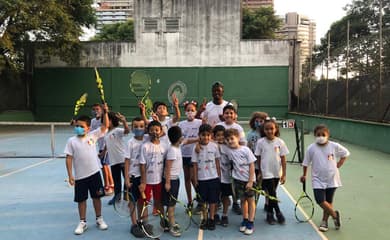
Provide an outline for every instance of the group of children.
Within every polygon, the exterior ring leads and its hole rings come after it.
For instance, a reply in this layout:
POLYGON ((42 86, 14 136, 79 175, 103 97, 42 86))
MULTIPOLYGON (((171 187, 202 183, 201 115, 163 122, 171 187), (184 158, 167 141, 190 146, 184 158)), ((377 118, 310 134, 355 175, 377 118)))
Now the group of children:
MULTIPOLYGON (((232 105, 222 99, 224 86, 220 83, 215 83, 212 88, 213 101, 198 107, 195 101, 183 103, 186 119, 179 122, 180 113, 178 100, 173 96, 175 115, 169 119, 167 105, 162 102, 156 102, 153 107, 154 114, 150 120, 146 118, 144 105, 140 103, 141 116, 133 119, 131 123, 132 138, 125 145, 123 137, 131 131, 123 115, 109 112, 106 104, 102 106, 101 126, 92 131, 89 117, 81 116, 74 122, 76 136, 69 139, 65 149, 66 156, 66 165, 70 183, 75 185, 75 196, 74 201, 78 202, 80 222, 75 230, 75 234, 82 234, 86 229, 86 201, 89 191, 92 198, 96 216, 96 223, 99 229, 104 230, 108 228, 101 215, 101 198, 105 193, 100 174, 100 163, 96 149, 96 143, 100 137, 104 137, 105 147, 102 152, 108 151, 116 196, 122 191, 122 174, 124 179, 125 186, 131 193, 137 204, 136 209, 131 216, 131 233, 137 237, 145 237, 137 224, 144 201, 149 201, 153 196, 154 212, 168 213, 168 221, 163 223, 164 230, 168 231, 174 236, 180 236, 181 231, 180 226, 175 220, 175 206, 179 191, 181 170, 183 169, 188 205, 192 205, 192 188, 196 189, 200 199, 207 208, 201 208, 203 214, 209 216, 199 225, 203 229, 214 230, 217 224, 228 226, 228 210, 231 196, 237 209, 237 199, 241 200, 238 213, 242 213, 242 221, 238 229, 246 235, 253 234, 256 205, 255 201, 256 187, 260 187, 271 196, 276 197, 277 186, 286 182, 286 156, 289 152, 283 140, 279 138, 279 127, 274 118, 270 119, 266 113, 260 112, 253 113, 249 123, 251 130, 246 137, 243 129, 237 122, 237 111, 232 105), (218 203, 222 203, 222 218, 218 213, 218 203), (73 177, 72 164, 76 173, 73 177), (124 126, 118 129, 119 122, 124 126)), ((321 185, 323 174, 319 173, 312 178, 318 177, 318 187, 322 189, 333 188, 333 191, 321 190, 315 191, 315 197, 320 206, 324 208, 324 215, 320 230, 327 230, 327 220, 330 215, 340 224, 339 212, 333 210, 332 205, 334 191, 341 183, 321 185)), ((264 208, 266 212, 266 221, 270 224, 285 224, 285 219, 276 200, 267 199, 264 208)), ((335 151, 332 160, 341 157, 337 167, 342 165, 349 152, 339 144, 328 144, 327 138, 318 143, 319 147, 331 145, 330 151, 335 151)), ((304 160, 304 174, 300 181, 305 181, 307 165, 311 164, 319 172, 334 170, 334 165, 329 165, 326 170, 322 169, 323 165, 317 166, 317 155, 310 154, 304 160)), ((319 134, 329 136, 327 128, 315 131, 316 136, 319 134)), ((320 150, 309 147, 309 153, 322 154, 320 150)))

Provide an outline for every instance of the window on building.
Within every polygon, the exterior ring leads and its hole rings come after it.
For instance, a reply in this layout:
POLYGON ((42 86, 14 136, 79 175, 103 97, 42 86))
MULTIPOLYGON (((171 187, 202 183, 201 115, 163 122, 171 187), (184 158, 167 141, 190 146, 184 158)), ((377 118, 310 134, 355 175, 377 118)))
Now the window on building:
POLYGON ((143 31, 146 32, 157 32, 158 30, 158 19, 154 18, 144 18, 143 21, 143 31))
POLYGON ((164 23, 165 28, 164 31, 167 32, 179 32, 180 24, 179 18, 165 18, 164 21, 165 25, 164 23))

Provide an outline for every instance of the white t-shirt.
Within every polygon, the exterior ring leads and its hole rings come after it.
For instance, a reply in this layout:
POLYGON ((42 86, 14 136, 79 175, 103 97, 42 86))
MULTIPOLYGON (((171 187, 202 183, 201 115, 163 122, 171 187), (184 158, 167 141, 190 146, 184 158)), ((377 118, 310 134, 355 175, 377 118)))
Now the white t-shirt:
POLYGON ((281 173, 281 156, 284 156, 290 153, 284 141, 276 136, 273 140, 268 140, 265 136, 264 138, 259 139, 256 145, 255 154, 256 156, 260 156, 261 162, 261 171, 263 179, 280 178, 281 173))
MULTIPOLYGON (((249 181, 249 176, 250 164, 255 162, 256 158, 250 149, 246 146, 239 146, 238 148, 234 149, 228 147, 224 148, 224 150, 231 162, 232 160, 233 166, 232 177, 235 179, 246 182, 249 181)), ((254 172, 251 180, 256 181, 255 173, 254 172)))
MULTIPOLYGON (((161 123, 163 132, 166 134, 167 134, 168 129, 176 124, 173 123, 173 120, 168 116, 167 115, 163 121, 158 121, 161 123)), ((149 118, 149 122, 154 121, 153 118, 149 118)))
POLYGON ((74 174, 75 180, 83 179, 92 175, 99 171, 101 167, 100 162, 97 155, 96 144, 98 139, 104 136, 104 134, 99 127, 98 129, 88 132, 84 137, 80 137, 74 136, 68 139, 67 143, 65 147, 64 153, 73 157, 73 164, 74 174))
POLYGON ((217 170, 216 159, 219 159, 220 157, 219 149, 217 144, 213 142, 210 142, 206 145, 202 145, 199 154, 195 152, 195 148, 193 151, 191 162, 196 163, 197 163, 198 167, 198 180, 205 180, 214 179, 219 177, 217 170))
POLYGON ((133 137, 128 141, 127 146, 125 153, 125 158, 130 160, 129 176, 132 176, 137 177, 141 176, 140 169, 140 163, 139 165, 141 147, 143 143, 143 140, 138 140, 133 137))
POLYGON ((170 174, 171 180, 178 179, 181 171, 182 169, 183 162, 182 158, 182 154, 179 147, 176 147, 171 145, 167 153, 166 161, 173 161, 171 167, 170 174))
POLYGON ((161 144, 153 144, 153 143, 149 141, 150 142, 146 142, 141 146, 140 163, 141 164, 145 164, 146 176, 146 183, 149 184, 157 184, 161 183, 162 179, 164 160, 166 156, 167 150, 168 149, 161 144))
MULTIPOLYGON (((194 119, 193 121, 184 120, 184 121, 179 122, 179 127, 181 128, 184 139, 189 139, 198 138, 199 127, 202 125, 202 120, 198 119, 194 119)), ((195 143, 191 143, 193 144, 189 144, 181 145, 182 156, 185 157, 191 157, 195 143)))
POLYGON ((201 117, 207 119, 207 123, 213 127, 218 123, 221 122, 219 115, 222 115, 223 113, 223 108, 229 103, 225 100, 223 100, 223 102, 219 105, 214 104, 212 101, 211 101, 206 104, 206 108, 203 113, 202 111, 201 117))
POLYGON ((302 165, 305 166, 311 166, 312 183, 313 189, 320 189, 333 188, 342 186, 339 171, 337 167, 337 160, 343 157, 347 157, 351 154, 347 149, 338 143, 329 141, 325 146, 321 146, 313 142, 308 148, 305 155, 302 165))
POLYGON ((232 169, 232 163, 227 154, 227 153, 229 150, 229 149, 225 144, 221 144, 219 145, 220 151, 220 159, 221 177, 221 183, 225 183, 227 184, 231 183, 232 169))
MULTIPOLYGON (((93 118, 91 121, 90 128, 92 132, 94 130, 101 127, 101 119, 99 119, 93 118)), ((98 147, 98 150, 103 150, 104 148, 104 138, 102 137, 103 138, 99 138, 97 143, 98 147)))
POLYGON ((125 135, 124 131, 126 131, 122 128, 114 128, 105 135, 104 139, 109 157, 109 161, 111 166, 117 164, 124 163, 125 153, 125 144, 124 139, 123 139, 125 135))
POLYGON ((216 124, 219 125, 223 126, 226 130, 229 129, 234 129, 238 130, 240 137, 240 141, 239 139, 240 145, 247 145, 247 141, 245 135, 244 128, 243 130, 242 126, 237 123, 234 122, 233 124, 227 125, 226 122, 220 122, 216 124))

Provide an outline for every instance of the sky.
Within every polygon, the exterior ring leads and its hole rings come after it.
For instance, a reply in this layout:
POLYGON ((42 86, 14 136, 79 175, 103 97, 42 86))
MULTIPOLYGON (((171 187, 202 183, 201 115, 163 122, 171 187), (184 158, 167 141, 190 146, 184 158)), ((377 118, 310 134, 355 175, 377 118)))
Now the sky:
POLYGON ((343 9, 346 5, 352 3, 352 0, 274 0, 274 8, 277 15, 284 15, 288 12, 296 12, 307 16, 315 21, 317 30, 316 35, 316 44, 320 44, 320 39, 323 38, 326 33, 329 29, 332 23, 340 19, 347 14, 345 12, 343 9))

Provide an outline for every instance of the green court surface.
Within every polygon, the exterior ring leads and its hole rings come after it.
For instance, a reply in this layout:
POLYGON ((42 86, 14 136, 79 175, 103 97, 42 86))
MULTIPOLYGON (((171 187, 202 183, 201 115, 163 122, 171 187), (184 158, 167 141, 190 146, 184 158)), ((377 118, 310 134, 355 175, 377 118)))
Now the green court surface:
MULTIPOLYGON (((352 154, 341 169, 343 187, 337 190, 334 204, 336 209, 340 210, 342 219, 342 226, 340 230, 335 230, 332 222, 329 222, 329 231, 324 234, 318 232, 316 225, 320 223, 322 213, 317 206, 312 223, 297 223, 294 217, 294 200, 299 197, 301 190, 301 185, 298 180, 302 170, 296 159, 287 165, 287 182, 283 188, 279 188, 278 196, 281 200, 281 208, 286 217, 286 224, 270 226, 264 220, 265 215, 262 209, 263 199, 259 201, 255 224, 255 234, 246 237, 237 230, 242 217, 230 212, 230 225, 226 228, 218 226, 215 231, 204 231, 202 236, 194 225, 188 231, 183 233, 181 239, 337 239, 389 239, 390 231, 389 209, 390 195, 390 190, 387 186, 387 174, 390 170, 390 155, 342 142, 352 154)), ((73 191, 64 180, 66 176, 64 158, 45 158, 0 158, 0 187, 2 191, 0 201, 0 240, 27 239, 134 239, 129 233, 129 220, 117 216, 112 207, 106 204, 111 197, 103 197, 103 214, 109 226, 108 230, 103 232, 98 230, 94 225, 94 216, 91 202, 89 199, 87 214, 89 228, 82 236, 74 236, 73 231, 78 222, 77 206, 73 201, 73 191)), ((24 149, 23 155, 28 155, 27 147, 32 146, 36 148, 41 144, 43 148, 48 150, 37 151, 38 154, 50 155, 50 148, 40 135, 33 131, 31 136, 26 129, 23 134, 14 134, 10 131, 0 131, 0 154, 10 152, 17 152, 17 148, 24 149), (14 146, 19 143, 19 147, 14 146)), ((291 162, 295 147, 294 130, 282 129, 281 136, 287 143, 290 153, 287 159, 291 162)), ((66 138, 73 133, 71 127, 66 137, 56 138, 55 149, 56 154, 60 154, 65 146, 66 138)), ((177 218, 179 222, 183 221, 184 209, 177 208, 177 218)), ((183 179, 181 185, 180 199, 185 201, 183 179)), ((314 138, 310 135, 305 135, 305 144, 310 144, 314 138)), ((160 239, 172 239, 171 235, 165 233, 160 239)), ((312 190, 308 193, 312 196, 312 190)))

